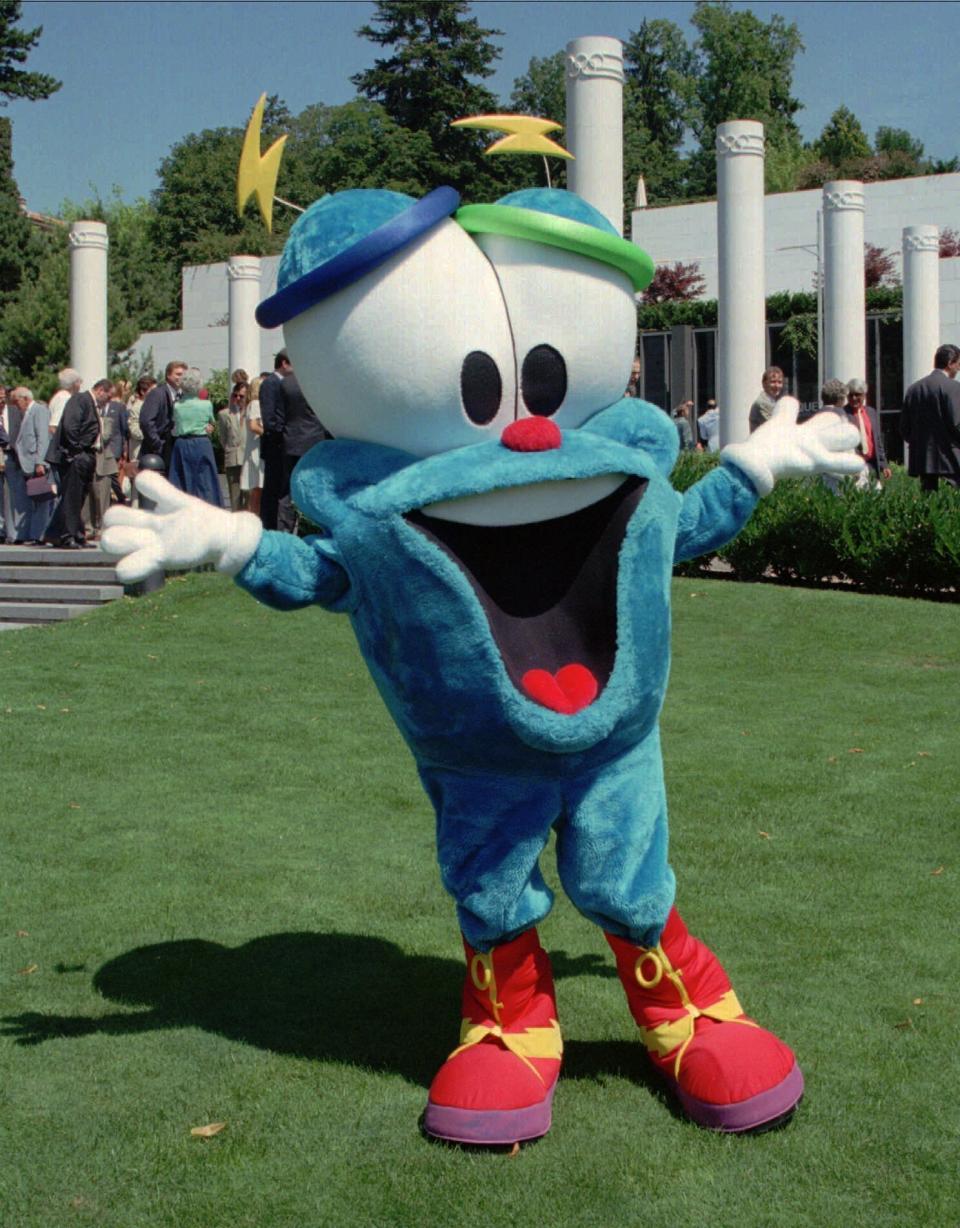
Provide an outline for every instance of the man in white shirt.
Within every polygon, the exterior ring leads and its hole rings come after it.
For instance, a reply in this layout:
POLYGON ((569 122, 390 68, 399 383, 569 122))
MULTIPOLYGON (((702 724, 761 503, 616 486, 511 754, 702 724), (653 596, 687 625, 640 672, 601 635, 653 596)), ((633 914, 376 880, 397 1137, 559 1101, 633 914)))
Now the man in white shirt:
POLYGON ((65 406, 71 396, 80 391, 82 384, 82 379, 78 372, 71 368, 65 368, 58 373, 58 391, 54 393, 49 402, 50 419, 49 424, 49 431, 51 435, 55 433, 59 424, 65 406))

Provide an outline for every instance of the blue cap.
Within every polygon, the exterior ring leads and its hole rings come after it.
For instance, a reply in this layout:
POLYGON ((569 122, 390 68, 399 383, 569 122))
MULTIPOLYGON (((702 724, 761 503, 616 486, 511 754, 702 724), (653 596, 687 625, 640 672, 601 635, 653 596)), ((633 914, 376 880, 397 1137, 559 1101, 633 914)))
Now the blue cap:
POLYGON ((451 187, 439 187, 418 201, 404 194, 380 189, 353 189, 325 196, 310 206, 293 225, 284 248, 278 272, 278 291, 256 307, 256 318, 261 327, 274 328, 306 310, 338 290, 356 282, 444 218, 450 216, 459 204, 459 194, 451 187))

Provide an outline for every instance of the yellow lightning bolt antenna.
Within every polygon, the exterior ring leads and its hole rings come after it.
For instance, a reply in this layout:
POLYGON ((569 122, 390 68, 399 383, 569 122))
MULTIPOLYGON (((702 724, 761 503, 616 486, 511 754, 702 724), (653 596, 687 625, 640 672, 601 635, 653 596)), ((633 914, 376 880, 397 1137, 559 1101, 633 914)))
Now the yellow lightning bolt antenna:
POLYGON ((487 128, 509 133, 485 150, 486 155, 497 153, 526 153, 557 156, 572 160, 575 156, 544 134, 562 129, 562 125, 550 120, 531 116, 509 115, 484 115, 469 117, 451 122, 451 127, 474 128, 487 128))
POLYGON ((254 108, 246 130, 237 174, 237 199, 238 213, 242 215, 245 206, 252 194, 256 196, 258 205, 268 231, 272 231, 272 216, 274 196, 283 149, 287 139, 286 135, 281 136, 263 156, 260 152, 261 133, 263 113, 266 97, 265 92, 260 97, 254 108))

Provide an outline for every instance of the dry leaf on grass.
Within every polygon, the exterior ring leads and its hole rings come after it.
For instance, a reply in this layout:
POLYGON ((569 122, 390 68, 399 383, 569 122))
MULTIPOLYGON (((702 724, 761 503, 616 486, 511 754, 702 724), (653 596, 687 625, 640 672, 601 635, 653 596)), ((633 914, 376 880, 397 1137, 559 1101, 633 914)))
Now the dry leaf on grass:
POLYGON ((767 839, 771 839, 770 833, 761 830, 757 834, 762 838, 767 839))
POLYGON ((220 1133, 226 1126, 226 1122, 217 1122, 191 1128, 191 1135, 204 1138, 210 1138, 220 1133))
POLYGON ((18 929, 16 932, 16 937, 20 938, 29 936, 29 932, 23 929, 18 929))
POLYGON ((38 971, 39 965, 35 963, 32 963, 18 970, 18 975, 30 975, 38 971))
POLYGON ((860 754, 864 753, 863 748, 857 747, 852 748, 848 748, 848 754, 860 754))
POLYGON ((942 865, 931 871, 931 876, 940 876, 944 873, 945 867, 942 865))
POLYGON ((68 808, 75 809, 80 809, 81 807, 79 803, 73 802, 68 802, 68 808))
POLYGON ((916 752, 917 757, 931 757, 931 753, 924 751, 916 752))
POLYGON ((922 1005, 924 1001, 921 997, 917 997, 912 1000, 912 1004, 916 1006, 922 1005))
POLYGON ((894 1025, 897 1030, 913 1030, 913 1020, 909 1017, 899 1022, 894 1025))

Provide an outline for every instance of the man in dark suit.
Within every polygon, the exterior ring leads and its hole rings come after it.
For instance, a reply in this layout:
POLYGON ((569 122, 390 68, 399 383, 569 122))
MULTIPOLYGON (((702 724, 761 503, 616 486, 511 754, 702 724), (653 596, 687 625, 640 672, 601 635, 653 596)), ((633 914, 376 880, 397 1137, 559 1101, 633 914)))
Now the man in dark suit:
POLYGON ((297 511, 290 496, 290 479, 293 471, 301 457, 316 443, 329 438, 329 434, 321 424, 301 391, 297 378, 288 363, 288 368, 282 379, 281 392, 283 407, 283 443, 284 477, 283 493, 279 502, 277 528, 281 531, 293 533, 296 529, 297 511))
POLYGON ((953 382, 960 368, 960 348, 947 344, 939 347, 935 353, 934 369, 929 375, 911 385, 906 391, 900 418, 901 435, 908 448, 908 471, 911 476, 920 478, 924 491, 936 491, 941 477, 956 487, 960 485, 960 385, 953 382))
POLYGON ((165 380, 149 391, 140 409, 139 422, 143 437, 140 451, 141 455, 157 455, 162 457, 165 468, 168 468, 173 444, 173 407, 179 396, 180 383, 188 365, 179 359, 168 363, 165 369, 165 380))
POLYGON ((263 487, 261 496, 260 517, 264 528, 275 530, 278 526, 279 504, 285 493, 285 471, 283 438, 285 409, 282 396, 283 376, 292 369, 286 349, 281 349, 275 357, 274 371, 263 379, 259 393, 260 417, 263 427, 263 432, 260 438, 260 453, 264 468, 263 487))
POLYGON ((102 378, 95 383, 91 391, 74 394, 65 406, 58 431, 50 446, 46 459, 57 467, 62 495, 61 503, 47 531, 47 538, 62 548, 78 549, 86 543, 82 521, 82 506, 95 475, 97 450, 102 447, 100 413, 110 401, 113 391, 112 381, 102 378))

